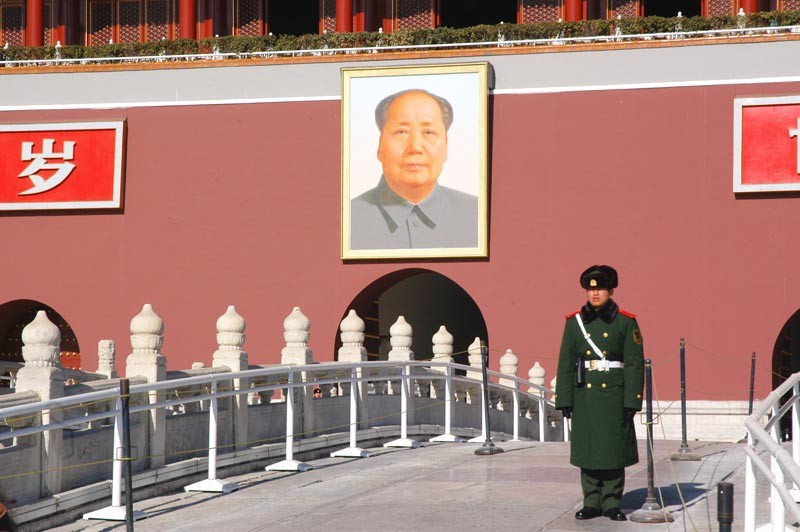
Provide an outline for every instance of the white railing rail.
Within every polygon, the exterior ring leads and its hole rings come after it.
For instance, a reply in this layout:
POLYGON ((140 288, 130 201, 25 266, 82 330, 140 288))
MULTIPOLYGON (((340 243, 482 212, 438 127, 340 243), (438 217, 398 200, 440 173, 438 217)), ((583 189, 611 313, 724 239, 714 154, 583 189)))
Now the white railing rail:
MULTIPOLYGON (((473 388, 480 386, 480 381, 455 374, 459 372, 475 371, 473 367, 453 363, 430 361, 381 361, 352 363, 338 362, 304 365, 279 365, 234 372, 224 371, 152 383, 130 385, 130 398, 141 398, 131 402, 130 413, 136 413, 195 402, 212 401, 209 416, 208 482, 216 481, 216 464, 217 400, 238 395, 280 390, 289 401, 298 389, 330 384, 349 384, 350 401, 341 401, 341 407, 349 409, 350 446, 346 451, 367 457, 357 446, 357 430, 361 397, 355 400, 359 384, 402 380, 401 390, 412 395, 418 386, 442 381, 447 392, 441 403, 445 409, 445 434, 450 434, 453 404, 456 400, 455 383, 463 383, 473 388), (227 381, 229 386, 235 379, 252 384, 236 390, 217 385, 227 381), (164 391, 194 389, 193 395, 179 398, 164 391), (155 396, 161 399, 152 403, 142 398, 155 396), (321 373, 326 377, 315 379, 321 373)), ((109 515, 125 515, 120 505, 122 485, 122 460, 117 451, 122 437, 119 388, 115 387, 51 400, 0 408, 0 424, 7 425, 8 429, 0 433, 0 442, 54 430, 85 425, 89 422, 114 418, 114 449, 109 449, 112 465, 112 511, 109 515), (74 409, 82 414, 50 421, 53 417, 42 415, 52 411, 74 409), (93 410, 84 408, 89 404, 100 405, 93 410)), ((512 395, 513 405, 513 439, 519 439, 519 426, 522 402, 538 407, 539 441, 546 440, 545 420, 548 406, 553 407, 553 391, 520 378, 489 370, 490 379, 489 386, 494 395, 493 405, 498 405, 503 394, 512 395), (513 382, 513 387, 491 381, 502 378, 506 383, 513 382), (523 385, 534 392, 522 390, 523 385)), ((287 402, 285 462, 291 462, 295 445, 293 404, 287 402)), ((400 419, 403 430, 402 438, 406 438, 408 408, 404 399, 401 403, 400 419)), ((237 488, 226 484, 225 492, 237 488)), ((338 456, 354 456, 343 453, 338 456)))
POLYGON ((21 60, 0 60, 0 66, 11 67, 106 64, 236 59, 365 54, 393 52, 408 52, 458 49, 499 48, 569 44, 580 44, 648 41, 661 39, 724 38, 739 36, 763 36, 784 33, 800 33, 800 26, 769 26, 765 27, 733 28, 715 30, 683 31, 637 34, 621 34, 582 37, 570 37, 559 34, 550 38, 510 40, 505 39, 493 41, 407 45, 382 45, 357 47, 290 50, 271 50, 255 52, 216 52, 200 54, 162 55, 142 56, 21 60))
POLYGON ((800 398, 800 373, 795 373, 769 394, 744 422, 748 432, 746 449, 745 484, 745 532, 756 532, 756 471, 760 471, 770 483, 771 525, 774 532, 784 532, 786 509, 790 511, 796 521, 800 521, 800 510, 792 493, 784 484, 787 478, 793 483, 795 491, 800 482, 800 430, 798 421, 800 414, 798 403, 800 398), (788 452, 780 443, 780 420, 788 413, 792 414, 792 453, 788 452), (766 451, 770 456, 769 465, 760 457, 759 451, 766 451), (781 398, 790 392, 791 394, 781 406, 781 398))

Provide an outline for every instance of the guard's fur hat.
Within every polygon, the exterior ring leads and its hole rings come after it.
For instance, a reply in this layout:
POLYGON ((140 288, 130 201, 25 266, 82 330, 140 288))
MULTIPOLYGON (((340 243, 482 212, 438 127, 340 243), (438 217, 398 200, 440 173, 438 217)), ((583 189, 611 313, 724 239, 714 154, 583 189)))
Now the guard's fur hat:
POLYGON ((606 265, 593 265, 585 270, 580 277, 580 283, 581 287, 587 290, 592 289, 605 289, 610 290, 618 287, 618 275, 615 269, 606 265))

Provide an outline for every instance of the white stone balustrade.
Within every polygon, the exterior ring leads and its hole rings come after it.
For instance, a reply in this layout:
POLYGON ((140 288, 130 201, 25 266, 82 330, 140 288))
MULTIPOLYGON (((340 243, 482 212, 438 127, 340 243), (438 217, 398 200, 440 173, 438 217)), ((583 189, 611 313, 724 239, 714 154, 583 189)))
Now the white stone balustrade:
MULTIPOLYGON (((192 369, 167 372, 163 347, 165 323, 148 303, 130 321, 131 352, 126 359, 126 376, 133 385, 168 381, 171 387, 131 397, 132 404, 144 405, 179 398, 181 405, 168 405, 133 414, 138 469, 157 470, 187 449, 201 449, 208 434, 193 430, 209 402, 197 398, 212 387, 210 379, 201 384, 181 382, 183 378, 215 374, 217 391, 246 390, 287 381, 287 371, 263 373, 251 382, 226 381, 217 374, 251 369, 245 347, 246 322, 231 304, 216 322, 217 345, 208 368, 205 361, 193 363, 192 369)), ((0 409, 16 404, 25 404, 37 397, 52 398, 117 388, 114 341, 109 339, 98 341, 98 375, 107 378, 67 387, 59 360, 60 333, 42 311, 23 333, 25 364, 19 371, 16 402, 7 396, 0 398, 0 409)), ((218 434, 227 451, 252 448, 273 441, 287 423, 275 412, 285 412, 282 404, 269 405, 272 390, 258 393, 260 403, 249 408, 246 394, 219 398, 218 434)), ((314 406, 311 392, 317 379, 338 380, 338 391, 350 394, 350 370, 339 370, 331 363, 321 369, 295 373, 294 382, 306 382, 294 390, 295 402, 293 431, 301 440, 342 425, 342 411, 350 401, 321 401, 314 406), (315 423, 315 410, 319 411, 320 425, 315 423)), ((399 366, 388 370, 369 367, 365 345, 365 322, 351 309, 339 325, 342 344, 338 352, 338 362, 362 364, 357 373, 359 379, 388 376, 394 381, 391 392, 399 395, 399 366)), ((61 465, 74 465, 75 452, 61 452, 62 429, 50 430, 43 436, 18 436, 19 441, 40 439, 42 449, 33 454, 40 461, 29 466, 48 472, 41 476, 39 497, 59 491, 61 465)), ((481 342, 477 337, 469 349, 471 383, 455 382, 453 419, 457 426, 474 427, 481 398, 481 342)), ((284 342, 280 362, 285 365, 314 364, 309 344, 311 321, 296 306, 284 320, 284 342)), ((357 426, 371 429, 369 415, 380 425, 393 425, 400 398, 382 396, 387 380, 375 382, 376 395, 368 394, 368 382, 359 380, 357 426)), ((83 417, 112 409, 116 400, 112 397, 97 401, 78 402, 65 411, 63 419, 77 421, 69 430, 94 443, 107 440, 108 430, 91 432, 113 422, 113 416, 86 423, 83 417)), ((443 375, 447 368, 427 368, 409 367, 410 380, 406 408, 408 425, 415 422, 414 396, 443 400, 445 391, 443 375)), ((412 362, 413 327, 402 315, 391 327, 389 361, 412 362)), ((433 361, 452 363, 454 338, 444 325, 431 337, 433 361)), ((511 425, 510 393, 490 389, 493 405, 506 412, 492 412, 506 432, 511 425)), ((426 398, 416 400, 427 409, 417 417, 420 423, 441 423, 445 416, 437 403, 426 398)), ((510 349, 499 360, 501 373, 510 377, 517 375, 519 361, 510 349)), ((544 383, 544 370, 537 363, 528 374, 544 383)), ((12 418, 3 420, 8 427, 20 428, 24 422, 12 418)), ((536 437, 536 426, 525 426, 525 437, 536 437)), ((325 396, 336 397, 337 388, 329 385, 325 396)), ((41 420, 57 420, 50 412, 42 412, 41 420)), ((511 379, 500 378, 499 385, 514 385, 511 379)), ((80 445, 76 435, 66 441, 71 445, 80 445)), ((26 446, 10 445, 22 454, 26 446)), ((100 459, 108 459, 106 446, 100 459)), ((0 445, 9 451, 8 439, 0 445)), ((28 421, 41 422, 35 417, 27 416, 28 421)), ((271 365, 259 366, 267 371, 271 365)))
MULTIPOLYGON (((413 328, 405 319, 401 314, 390 328, 390 342, 391 348, 387 357, 389 361, 411 361, 415 358, 411 349, 413 338, 413 328)), ((388 394, 399 394, 399 381, 395 380, 390 380, 388 394)), ((400 373, 398 369, 396 373, 400 373)))
MULTIPOLYGON (((443 324, 432 338, 432 347, 433 361, 438 362, 453 363, 452 355, 454 350, 453 345, 454 337, 443 324)), ((445 383, 440 379, 431 380, 432 390, 432 397, 437 398, 444 398, 445 390, 445 383)), ((434 366, 429 369, 433 372, 442 373, 447 373, 447 368, 434 366)))
POLYGON ((482 363, 481 340, 477 336, 472 343, 468 346, 468 361, 471 368, 478 368, 475 370, 468 370, 466 376, 476 382, 465 385, 465 401, 469 404, 480 404, 481 400, 481 387, 480 382, 482 382, 482 363))
MULTIPOLYGON (((60 349, 61 335, 58 327, 47 318, 46 311, 38 311, 33 321, 23 328, 21 338, 23 343, 22 352, 25 365, 17 374, 16 391, 21 392, 31 391, 37 393, 41 401, 55 399, 63 396, 65 379, 60 362, 60 349)), ((29 469, 44 471, 40 488, 40 496, 52 495, 61 491, 62 483, 62 474, 60 466, 60 456, 63 452, 63 431, 59 429, 49 431, 40 437, 24 438, 25 442, 39 449, 37 462, 28 464, 29 469)), ((42 411, 40 420, 41 424, 60 421, 63 417, 61 410, 42 411)))
MULTIPOLYGON (((148 383, 154 383, 166 380, 166 357, 160 351, 163 344, 164 323, 160 316, 155 312, 150 304, 145 304, 142 309, 131 321, 130 326, 132 352, 126 359, 126 377, 139 376, 144 377, 148 383)), ((165 463, 165 423, 166 413, 164 409, 151 409, 149 413, 149 423, 148 446, 141 454, 149 457, 149 467, 159 467, 165 463)), ((152 391, 149 395, 149 400, 151 404, 164 400, 164 393, 152 391)))
MULTIPOLYGON (((212 355, 212 368, 228 368, 231 372, 246 371, 249 366, 247 353, 244 349, 246 321, 236 310, 234 305, 229 305, 226 310, 216 321, 218 347, 212 355)), ((219 402, 219 408, 224 409, 229 409, 233 412, 230 417, 223 420, 220 427, 223 432, 233 431, 236 449, 242 449, 246 446, 248 431, 248 420, 247 415, 248 395, 237 395, 219 402)), ((220 384, 235 389, 248 389, 250 384, 247 379, 235 379, 220 384)))
POLYGON ((114 340, 110 339, 103 339, 98 342, 98 368, 97 373, 105 376, 110 379, 116 378, 118 377, 115 364, 116 355, 115 344, 114 340))
MULTIPOLYGON (((500 359, 500 372, 505 375, 516 377, 518 369, 518 358, 511 349, 507 349, 500 359)), ((505 411, 509 411, 513 403, 513 398, 510 392, 499 393, 498 409, 505 411)), ((498 382, 502 385, 512 388, 517 388, 516 381, 511 379, 500 378, 498 382)))

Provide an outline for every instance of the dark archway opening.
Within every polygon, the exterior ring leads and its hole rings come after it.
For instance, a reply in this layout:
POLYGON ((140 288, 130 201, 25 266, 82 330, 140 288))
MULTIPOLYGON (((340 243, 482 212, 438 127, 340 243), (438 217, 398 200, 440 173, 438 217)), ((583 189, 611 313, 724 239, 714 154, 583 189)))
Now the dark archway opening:
MULTIPOLYGON (((800 370, 800 309, 785 323, 779 334, 774 347, 772 361, 772 385, 774 390, 790 376, 800 370)), ((781 420, 781 433, 784 441, 791 439, 791 416, 784 416, 781 420)), ((786 396, 782 401, 789 400, 786 396)))
POLYGON ((491 2, 486 2, 482 0, 441 0, 440 6, 440 26, 458 28, 469 27, 483 24, 516 23, 517 19, 517 0, 495 0, 491 2))
POLYGON ((81 364, 80 349, 76 336, 71 327, 61 315, 50 307, 40 302, 32 300, 16 300, 0 304, 0 361, 23 362, 22 351, 22 331, 35 317, 38 310, 44 310, 51 322, 58 326, 61 333, 61 343, 60 347, 62 366, 71 369, 80 369, 81 364))
POLYGON ((319 0, 267 0, 267 9, 268 31, 276 35, 296 35, 319 34, 319 0))
MULTIPOLYGON (((423 269, 407 269, 394 272, 378 279, 361 291, 342 314, 342 320, 352 308, 365 322, 365 344, 369 360, 386 360, 390 348, 390 328, 401 314, 413 328, 412 350, 416 360, 430 359, 432 355, 432 338, 442 324, 454 336, 454 362, 468 364, 466 349, 477 336, 488 343, 488 334, 483 316, 474 299, 455 282, 436 272, 423 269)), ((338 360, 338 349, 342 344, 337 330, 335 345, 334 358, 338 360)))
POLYGON ((702 0, 646 0, 644 6, 645 16, 676 17, 680 11, 683 17, 692 17, 701 15, 702 0))

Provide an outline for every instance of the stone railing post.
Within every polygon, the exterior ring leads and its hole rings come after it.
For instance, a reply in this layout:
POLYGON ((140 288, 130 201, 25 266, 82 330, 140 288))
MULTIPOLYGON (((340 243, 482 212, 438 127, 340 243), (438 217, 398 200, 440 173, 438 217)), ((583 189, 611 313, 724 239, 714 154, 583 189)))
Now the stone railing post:
MULTIPOLYGON (((432 346, 433 362, 453 363, 452 355, 454 350, 453 346, 454 338, 443 324, 438 331, 432 336, 432 346)), ((432 381, 433 397, 439 399, 444 398, 445 392, 445 382, 441 380, 437 379, 432 381)), ((441 373, 447 373, 447 368, 444 367, 432 366, 430 370, 441 373)))
MULTIPOLYGON (((350 309, 347 316, 340 322, 340 337, 342 344, 338 351, 338 362, 361 363, 367 361, 367 351, 363 344, 365 337, 365 323, 354 310, 350 309)), ((358 398, 359 428, 365 428, 369 427, 368 390, 368 382, 362 379, 366 376, 360 367, 357 371, 358 385, 358 398)), ((342 391, 345 395, 351 393, 349 380, 340 384, 342 391)), ((348 371, 348 380, 351 375, 348 371)))
MULTIPOLYGON (((292 311, 283 321, 285 346, 281 351, 281 365, 308 365, 313 363, 312 352, 308 345, 311 324, 309 319, 302 313, 299 307, 294 307, 292 311)), ((313 402, 313 381, 307 386, 294 389, 294 434, 310 436, 315 428, 313 402)), ((307 371, 295 375, 295 384, 301 379, 307 383, 310 379, 307 371)))
MULTIPOLYGON (((39 310, 32 322, 23 329, 21 337, 23 344, 22 353, 25 364, 17 373, 16 392, 31 391, 38 393, 41 401, 46 401, 64 396, 64 384, 65 378, 60 361, 60 349, 61 335, 58 327, 49 320, 45 311, 39 310)), ((54 429, 43 433, 42 437, 34 440, 39 449, 39 464, 29 464, 30 469, 44 471, 41 475, 39 490, 42 498, 62 491, 62 476, 61 471, 63 451, 63 436, 62 429, 54 429)), ((61 411, 41 410, 41 423, 45 424, 63 420, 61 411)))
MULTIPOLYGON (((164 323, 160 316, 154 312, 150 304, 145 304, 140 313, 133 317, 130 323, 132 353, 126 359, 126 377, 130 378, 136 376, 144 377, 148 383, 154 383, 166 380, 166 358, 160 351, 163 344, 164 323)), ((141 452, 139 456, 149 456, 148 464, 151 469, 159 467, 165 464, 166 438, 166 412, 164 408, 150 409, 148 415, 148 435, 147 439, 149 447, 146 452, 141 452)), ((164 399, 165 393, 153 391, 149 393, 148 399, 151 405, 164 399)))
MULTIPOLYGON (((506 351, 500 359, 500 372, 505 375, 516 377, 518 369, 518 358, 511 349, 507 349, 506 351)), ((510 410, 513 403, 513 398, 510 394, 502 393, 498 405, 501 410, 506 411, 510 410)), ((499 378, 499 384, 517 389, 517 382, 511 379, 499 378)))
MULTIPOLYGON (((243 349, 245 338, 245 331, 246 323, 243 317, 237 313, 234 305, 229 305, 225 313, 218 318, 216 322, 218 348, 212 355, 212 367, 228 367, 232 372, 245 371, 249 367, 247 354, 243 349)), ((222 432, 231 434, 231 439, 236 449, 242 449, 247 447, 248 435, 248 407, 247 394, 243 393, 224 401, 231 405, 229 422, 223 422, 222 432)), ((245 379, 234 379, 227 383, 237 390, 245 390, 249 388, 249 381, 245 379)))
POLYGON ((473 370, 468 370, 465 377, 475 380, 476 384, 471 383, 466 385, 466 402, 469 404, 480 404, 481 400, 481 394, 482 370, 481 365, 482 365, 481 342, 480 338, 476 337, 472 343, 468 347, 468 358, 469 366, 477 369, 473 370))
MULTIPOLYGON (((390 344, 392 348, 389 352, 387 357, 389 361, 414 361, 414 355, 411 349, 413 337, 413 328, 401 314, 390 328, 390 344)), ((409 380, 407 392, 408 405, 407 422, 412 425, 414 418, 414 388, 412 367, 408 369, 409 380)), ((393 380, 389 382, 389 394, 399 395, 401 382, 398 380, 393 380)), ((399 374, 400 369, 396 370, 399 374)))
POLYGON ((105 375, 109 379, 117 378, 118 376, 115 365, 115 344, 114 340, 108 339, 98 341, 98 366, 97 373, 105 375))
MULTIPOLYGON (((535 362, 528 372, 528 380, 533 384, 544 387, 545 385, 545 369, 537 362, 535 362)), ((533 413, 538 411, 538 405, 535 403, 530 403, 528 411, 526 415, 529 419, 533 419, 533 413)), ((529 393, 543 396, 543 392, 540 393, 537 389, 531 386, 527 390, 529 393)))

